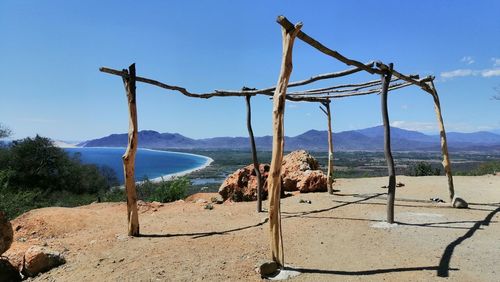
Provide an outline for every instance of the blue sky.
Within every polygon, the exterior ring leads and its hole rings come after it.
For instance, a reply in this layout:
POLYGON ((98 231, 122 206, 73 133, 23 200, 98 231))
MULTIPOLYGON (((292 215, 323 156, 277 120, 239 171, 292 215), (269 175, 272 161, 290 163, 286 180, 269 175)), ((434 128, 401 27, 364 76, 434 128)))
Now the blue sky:
MULTIPOLYGON (((0 1, 0 122, 11 128, 16 139, 37 134, 63 140, 83 140, 126 131, 128 127, 126 100, 121 79, 99 72, 98 67, 103 66, 122 69, 135 61, 138 75, 185 87, 192 91, 211 91, 215 89, 239 89, 244 86, 261 88, 274 85, 278 77, 281 57, 281 32, 275 16, 283 14, 293 22, 303 21, 303 31, 331 48, 360 61, 381 60, 386 63, 393 62, 400 72, 409 74, 436 75, 447 130, 467 132, 500 129, 500 102, 491 99, 500 83, 500 1, 230 1, 0 1)), ((246 136, 244 98, 193 99, 144 84, 137 84, 139 128, 167 132, 177 132, 193 138, 220 136, 246 136)), ((431 96, 414 87, 392 92, 389 96, 390 119, 393 125, 432 133, 437 127, 431 96)), ((333 127, 335 132, 378 125, 381 121, 379 96, 373 95, 333 101, 333 127)), ((348 69, 343 65, 297 40, 294 51, 294 68, 291 80, 299 80, 316 74, 348 69)), ((317 104, 287 103, 285 129, 287 135, 293 136, 310 129, 325 130, 326 121, 317 104)), ((267 97, 252 98, 255 135, 272 134, 271 102, 267 97)), ((329 83, 361 82, 378 78, 367 74, 360 74, 349 78, 339 79, 329 83)))

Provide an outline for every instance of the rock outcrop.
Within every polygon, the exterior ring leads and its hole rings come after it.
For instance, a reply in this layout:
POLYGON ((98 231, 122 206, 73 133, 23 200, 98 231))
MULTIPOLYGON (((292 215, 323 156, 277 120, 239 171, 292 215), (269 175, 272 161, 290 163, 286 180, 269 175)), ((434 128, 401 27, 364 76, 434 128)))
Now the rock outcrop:
POLYGON ((12 226, 10 222, 7 218, 4 212, 0 211, 0 255, 2 254, 9 249, 12 243, 13 239, 13 230, 12 226))
POLYGON ((299 151, 294 151, 284 157, 283 159, 281 175, 282 181, 282 189, 285 191, 300 191, 301 193, 312 192, 321 192, 327 190, 327 179, 325 174, 321 170, 319 164, 315 158, 304 150, 297 150, 299 151))
POLYGON ((25 252, 24 257, 24 263, 22 271, 23 274, 30 277, 34 277, 39 273, 45 272, 66 262, 64 257, 60 253, 56 252, 44 247, 36 246, 32 246, 25 252))
MULTIPOLYGON (((224 201, 228 199, 232 199, 234 201, 253 201, 257 200, 257 179, 253 164, 252 164, 240 169, 239 169, 232 174, 227 177, 220 187, 218 192, 222 197, 224 201)), ((263 187, 262 196, 264 200, 267 196, 267 181, 266 181, 269 171, 269 164, 260 164, 259 169, 262 177, 263 187)))
MULTIPOLYGON (((303 193, 310 192, 318 192, 327 190, 327 179, 325 174, 320 170, 320 166, 316 159, 304 150, 299 150, 286 155, 283 159, 281 175, 282 187, 282 192, 287 191, 299 191, 303 193)), ((256 178, 253 165, 249 165, 236 171, 227 177, 219 189, 219 193, 222 197, 224 201, 228 199, 235 201, 253 201, 257 199, 257 178, 256 178)), ((267 183, 267 179, 269 172, 269 164, 260 164, 260 170, 263 180, 263 200, 267 197, 268 192, 267 183)))

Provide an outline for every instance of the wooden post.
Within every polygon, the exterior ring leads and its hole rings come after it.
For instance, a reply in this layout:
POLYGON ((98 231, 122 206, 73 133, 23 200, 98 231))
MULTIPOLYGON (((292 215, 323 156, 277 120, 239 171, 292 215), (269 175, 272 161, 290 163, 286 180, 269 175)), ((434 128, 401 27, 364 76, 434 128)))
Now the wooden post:
POLYGON ((382 76, 381 104, 382 114, 384 129, 384 148, 386 160, 388 168, 389 180, 387 202, 387 222, 391 224, 394 222, 394 212, 395 190, 396 182, 395 173, 394 162, 391 150, 390 129, 390 124, 389 120, 387 102, 388 90, 392 75, 393 64, 391 63, 388 70, 382 76))
POLYGON ((448 179, 448 186, 449 190, 450 202, 452 203, 453 199, 455 195, 452 172, 451 169, 451 162, 449 156, 447 144, 447 139, 443 120, 441 110, 439 97, 437 93, 436 89, 432 80, 431 79, 432 94, 434 101, 436 115, 439 127, 441 144, 441 149, 443 157, 442 165, 443 165, 446 175, 448 179))
POLYGON ((251 96, 249 95, 246 96, 247 119, 247 127, 249 135, 250 142, 252 153, 252 158, 255 172, 257 180, 257 212, 262 212, 262 177, 260 171, 260 167, 257 156, 256 146, 252 127, 251 120, 251 102, 250 104, 251 96))
MULTIPOLYGON (((137 118, 136 97, 136 77, 135 64, 131 64, 129 68, 127 77, 123 76, 123 80, 127 97, 129 112, 129 122, 128 141, 128 145, 125 153, 122 157, 123 161, 125 181, 125 187, 127 199, 128 236, 139 236, 139 223, 138 216, 137 199, 134 173, 135 175, 135 157, 138 144, 138 140, 137 136, 138 132, 137 118)), ((122 70, 127 73, 126 69, 122 70)))
MULTIPOLYGON (((284 116, 286 93, 290 76, 292 71, 292 56, 293 44, 296 37, 302 26, 302 23, 298 23, 293 28, 288 30, 282 27, 282 43, 283 43, 281 68, 276 88, 273 97, 273 134, 272 157, 268 182, 269 202, 270 243, 272 260, 277 263, 280 267, 284 267, 284 259, 281 226, 280 205, 281 183, 281 168, 283 156, 284 144, 284 116)), ((282 17, 278 17, 278 22, 282 21, 282 17)))
POLYGON ((320 103, 326 108, 324 109, 320 107, 320 109, 324 112, 327 117, 328 125, 328 161, 327 182, 327 186, 329 194, 333 194, 333 188, 334 177, 333 175, 334 171, 333 144, 332 136, 331 119, 331 112, 330 103, 331 103, 330 99, 326 99, 326 101, 320 103))

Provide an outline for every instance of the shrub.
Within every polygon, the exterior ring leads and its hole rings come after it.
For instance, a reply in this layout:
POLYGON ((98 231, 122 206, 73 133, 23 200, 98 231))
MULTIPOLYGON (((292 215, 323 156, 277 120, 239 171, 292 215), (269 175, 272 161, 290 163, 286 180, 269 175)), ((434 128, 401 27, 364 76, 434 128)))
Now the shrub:
POLYGON ((137 197, 141 200, 151 202, 151 201, 166 202, 170 202, 185 198, 187 194, 188 189, 190 185, 190 181, 186 177, 176 178, 172 180, 167 181, 155 182, 150 181, 146 176, 141 183, 136 185, 137 197))
POLYGON ((410 176, 425 176, 440 175, 442 169, 438 168, 433 168, 431 164, 424 162, 418 162, 418 163, 409 167, 406 174, 410 176))

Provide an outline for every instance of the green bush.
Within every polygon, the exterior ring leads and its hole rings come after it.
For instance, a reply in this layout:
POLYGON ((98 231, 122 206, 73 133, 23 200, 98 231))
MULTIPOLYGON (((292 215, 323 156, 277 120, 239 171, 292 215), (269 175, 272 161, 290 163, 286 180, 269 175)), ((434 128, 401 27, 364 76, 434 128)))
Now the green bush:
POLYGON ((0 210, 6 212, 7 216, 12 219, 20 214, 32 209, 51 206, 72 207, 91 203, 101 197, 107 200, 123 200, 123 190, 119 198, 117 192, 109 189, 119 184, 117 177, 111 168, 92 165, 82 163, 78 155, 71 157, 62 149, 54 146, 51 140, 37 135, 36 137, 13 141, 10 146, 0 147, 0 210))
POLYGON ((137 185, 137 189, 138 199, 151 202, 152 201, 157 201, 162 203, 175 201, 186 197, 188 188, 191 182, 185 177, 181 177, 168 181, 163 181, 155 183, 146 178, 142 183, 137 185))
POLYGON ((35 138, 28 138, 14 141, 10 147, 0 149, 0 171, 5 172, 0 177, 0 184, 6 185, 10 188, 16 190, 29 190, 34 187, 38 187, 44 191, 69 191, 79 194, 92 193, 96 193, 101 190, 107 190, 111 187, 118 184, 116 176, 110 168, 100 168, 95 165, 83 164, 77 155, 71 157, 62 149, 54 146, 51 140, 37 135, 35 138))
POLYGON ((440 175, 441 171, 441 169, 439 168, 435 168, 430 164, 426 162, 418 162, 417 164, 411 165, 408 169, 406 173, 406 175, 413 176, 425 176, 440 175))

